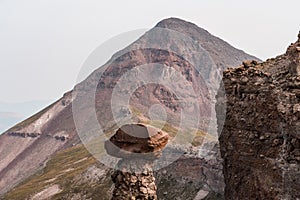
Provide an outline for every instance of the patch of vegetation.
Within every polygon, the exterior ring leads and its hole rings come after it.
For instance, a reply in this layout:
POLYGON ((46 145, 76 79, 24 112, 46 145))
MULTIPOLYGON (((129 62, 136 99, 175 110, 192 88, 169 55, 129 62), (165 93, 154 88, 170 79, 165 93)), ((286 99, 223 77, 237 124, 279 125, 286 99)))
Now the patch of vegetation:
MULTIPOLYGON (((90 167, 99 165, 96 160, 86 149, 83 145, 78 145, 59 152, 47 163, 46 167, 30 177, 16 187, 4 196, 3 200, 24 200, 29 199, 37 193, 42 191, 52 185, 59 185, 61 192, 51 197, 51 199, 56 200, 70 199, 77 194, 79 199, 109 199, 110 192, 112 184, 110 175, 111 173, 107 172, 102 176, 98 182, 88 181, 88 179, 82 182, 82 178, 90 167)), ((141 123, 149 124, 155 127, 161 128, 173 138, 178 134, 178 128, 174 127, 172 124, 160 121, 151 121, 145 117, 143 115, 138 109, 131 107, 131 110, 141 123)), ((189 140, 194 137, 192 144, 195 146, 201 145, 203 138, 214 140, 213 137, 200 130, 190 129, 186 133, 179 137, 179 140, 189 140)), ((103 147, 98 145, 103 143, 104 137, 108 137, 112 135, 116 126, 112 125, 111 129, 107 129, 102 137, 100 137, 91 141, 90 147, 94 154, 102 154, 103 147)), ((15 130, 23 127, 34 121, 50 109, 55 103, 54 103, 37 114, 15 126, 10 130, 15 130)), ((191 196, 191 193, 197 191, 199 184, 193 183, 185 188, 181 188, 180 193, 184 193, 185 197, 191 196)), ((159 183, 162 191, 168 191, 169 188, 175 187, 176 181, 168 178, 159 183)), ((214 194, 211 199, 215 198, 214 194)))
POLYGON ((47 163, 46 167, 34 175, 30 177, 14 189, 8 193, 4 196, 4 200, 23 200, 28 199, 37 193, 52 185, 58 184, 63 191, 50 199, 66 199, 62 197, 69 193, 76 193, 77 190, 80 191, 85 188, 86 189, 92 189, 92 187, 88 187, 85 183, 80 183, 81 185, 74 187, 76 176, 80 175, 86 171, 88 167, 96 164, 96 161, 82 145, 80 145, 61 151, 58 153, 47 163))
POLYGON ((209 195, 205 197, 204 200, 224 200, 224 196, 221 194, 213 192, 211 192, 208 194, 209 195))
POLYGON ((198 181, 189 181, 185 183, 176 179, 171 176, 160 176, 156 181, 157 186, 158 190, 157 193, 161 200, 173 200, 178 198, 188 200, 193 200, 197 193, 203 186, 203 184, 198 181))
MULTIPOLYGON (((176 137, 178 133, 179 129, 167 122, 159 121, 152 121, 144 116, 142 112, 138 109, 136 107, 130 106, 130 109, 134 116, 138 118, 141 123, 148 124, 158 128, 162 128, 162 130, 166 132, 170 135, 171 139, 176 137)), ((203 131, 199 130, 197 130, 193 128, 194 129, 189 129, 187 130, 177 138, 176 139, 175 144, 177 140, 178 143, 189 141, 194 146, 200 146, 205 138, 206 139, 213 141, 218 140, 215 137, 203 131), (190 139, 194 138, 193 139, 193 140, 190 139)))

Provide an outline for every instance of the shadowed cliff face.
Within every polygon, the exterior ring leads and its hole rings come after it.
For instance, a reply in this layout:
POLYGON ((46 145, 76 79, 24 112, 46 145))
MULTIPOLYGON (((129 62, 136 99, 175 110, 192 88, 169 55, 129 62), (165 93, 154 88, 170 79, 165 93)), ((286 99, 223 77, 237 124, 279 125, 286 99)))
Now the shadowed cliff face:
POLYGON ((224 162, 223 166, 226 186, 225 193, 225 198, 230 199, 296 199, 300 197, 300 102, 300 34, 297 42, 288 47, 286 54, 279 56, 274 59, 270 59, 263 63, 251 62, 244 62, 242 67, 225 70, 223 79, 226 95, 219 93, 218 98, 218 103, 216 107, 218 118, 221 122, 226 117, 223 129, 219 128, 221 152, 224 162), (227 104, 227 111, 223 114, 218 108, 223 104, 227 104))
MULTIPOLYGON (((225 42, 193 24, 178 19, 170 18, 162 21, 154 28, 149 31, 135 42, 123 50, 118 52, 103 66, 97 69, 85 80, 75 86, 74 90, 67 93, 59 100, 35 115, 12 128, 0 137, 0 194, 5 192, 44 166, 46 161, 50 159, 55 152, 69 147, 80 142, 77 132, 78 128, 82 128, 88 136, 95 129, 94 124, 90 123, 91 114, 96 107, 98 121, 107 131, 114 125, 110 108, 113 86, 126 72, 144 64, 158 64, 178 73, 184 78, 184 84, 178 85, 178 89, 182 94, 186 94, 185 86, 189 86, 195 90, 197 102, 204 117, 211 115, 211 99, 208 95, 210 90, 216 90, 219 84, 221 72, 226 68, 237 65, 246 59, 257 59, 241 51, 236 49, 225 42), (81 102, 77 108, 79 115, 76 116, 76 128, 72 107, 75 102, 81 102), (88 99, 81 99, 91 93, 96 96, 95 100, 88 99), (92 88, 96 88, 95 93, 92 88)), ((165 109, 168 116, 167 121, 171 127, 176 126, 179 119, 180 104, 170 89, 158 84, 150 84, 145 87, 138 88, 130 99, 130 107, 132 104, 141 115, 136 115, 132 117, 142 121, 149 118, 145 113, 154 104, 159 104, 165 109)), ((207 124, 204 119, 197 128, 205 130, 207 124)), ((168 78, 168 71, 161 71, 160 75, 168 78)), ((137 70, 137 73, 148 72, 137 70)), ((135 114, 133 109, 130 114, 135 114)), ((190 99, 187 94, 186 100, 190 99)), ((129 110, 124 110, 125 114, 129 110)))

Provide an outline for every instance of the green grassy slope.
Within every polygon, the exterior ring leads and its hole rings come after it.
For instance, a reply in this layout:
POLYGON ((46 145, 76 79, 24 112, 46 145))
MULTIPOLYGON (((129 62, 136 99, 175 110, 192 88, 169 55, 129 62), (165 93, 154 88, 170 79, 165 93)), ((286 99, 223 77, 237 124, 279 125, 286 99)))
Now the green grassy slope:
MULTIPOLYGON (((80 192, 81 197, 83 192, 88 200, 90 198, 95 199, 99 199, 107 196, 112 183, 110 179, 110 173, 107 173, 108 177, 102 177, 102 180, 89 180, 94 178, 92 177, 85 177, 87 169, 90 167, 97 164, 96 160, 92 157, 82 145, 79 145, 60 152, 53 157, 47 164, 45 168, 34 175, 30 177, 3 197, 4 200, 22 200, 29 199, 37 193, 42 191, 47 187, 58 184, 61 192, 51 197, 52 200, 64 199, 68 199, 80 192)), ((99 165, 98 167, 106 170, 104 166, 99 165)))

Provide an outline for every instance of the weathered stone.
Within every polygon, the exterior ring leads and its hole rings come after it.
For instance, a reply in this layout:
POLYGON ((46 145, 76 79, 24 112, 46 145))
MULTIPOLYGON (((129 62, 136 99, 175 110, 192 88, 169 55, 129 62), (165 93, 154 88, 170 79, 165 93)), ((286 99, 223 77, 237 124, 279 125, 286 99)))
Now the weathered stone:
POLYGON ((164 148, 168 141, 168 134, 151 126, 140 124, 129 124, 123 126, 119 129, 116 132, 109 140, 105 142, 105 146, 107 153, 115 157, 122 158, 118 164, 120 170, 116 171, 112 178, 115 185, 112 200, 134 199, 149 200, 153 200, 157 199, 156 191, 157 189, 154 176, 152 169, 153 161, 159 157, 163 148, 164 148))
POLYGON ((274 59, 270 59, 263 63, 253 63, 249 61, 245 62, 238 68, 226 70, 223 77, 226 99, 221 91, 217 97, 218 102, 216 108, 219 122, 225 118, 224 127, 219 127, 221 153, 224 160, 223 165, 223 169, 226 187, 225 188, 225 199, 300 199, 300 140, 299 129, 300 125, 299 121, 300 115, 300 96, 299 92, 300 84, 300 54, 298 50, 300 46, 300 33, 299 40, 288 48, 287 53, 274 59), (219 111, 225 103, 227 107, 227 111, 225 115, 219 111), (249 149, 255 150, 250 154, 249 149), (232 88, 236 88, 233 93, 232 88))
POLYGON ((168 134, 151 126, 147 125, 139 124, 129 124, 123 126, 119 129, 116 132, 109 140, 105 142, 105 148, 107 153, 115 157, 122 158, 130 158, 132 157, 137 158, 139 157, 149 159, 155 159, 160 156, 161 151, 167 143, 169 138, 168 134), (144 155, 147 154, 147 156, 144 155))

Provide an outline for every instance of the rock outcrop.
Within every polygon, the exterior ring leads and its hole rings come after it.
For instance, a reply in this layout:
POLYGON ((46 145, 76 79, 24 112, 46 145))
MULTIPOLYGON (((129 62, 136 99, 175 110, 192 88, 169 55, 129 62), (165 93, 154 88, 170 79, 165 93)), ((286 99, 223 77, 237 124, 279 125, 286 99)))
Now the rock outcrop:
POLYGON ((120 170, 117 170, 112 178, 115 185, 113 193, 112 200, 120 200, 135 199, 152 200, 157 199, 155 180, 153 172, 153 161, 159 158, 162 150, 167 143, 169 138, 168 134, 162 131, 148 125, 138 124, 129 124, 121 127, 109 140, 105 142, 105 146, 107 153, 115 157, 123 158, 118 163, 120 170))
POLYGON ((131 158, 135 159, 140 157, 145 158, 145 153, 147 159, 156 159, 159 155, 167 143, 169 138, 168 134, 156 128, 149 125, 139 124, 129 124, 123 126, 117 130, 115 134, 110 138, 110 140, 105 143, 105 148, 109 155, 120 158, 131 159, 131 158))
POLYGON ((221 153, 224 160, 223 167, 226 187, 225 192, 226 199, 300 199, 300 194, 300 86, 300 34, 297 42, 289 46, 287 53, 274 59, 270 59, 262 63, 258 63, 254 61, 245 61, 242 66, 235 68, 231 68, 225 71, 223 79, 225 94, 220 90, 217 98, 218 102, 216 107, 218 118, 219 126, 221 153), (223 106, 227 106, 227 113, 222 113, 223 106), (225 120, 224 127, 222 125, 222 120, 225 120))

